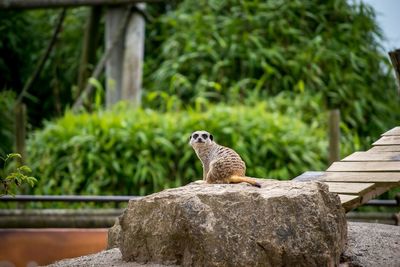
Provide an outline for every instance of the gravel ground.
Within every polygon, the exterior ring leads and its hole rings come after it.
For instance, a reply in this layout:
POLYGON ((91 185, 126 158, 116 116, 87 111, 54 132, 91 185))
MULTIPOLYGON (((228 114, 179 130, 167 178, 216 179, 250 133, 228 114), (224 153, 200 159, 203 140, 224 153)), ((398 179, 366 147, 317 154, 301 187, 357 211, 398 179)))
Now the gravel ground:
MULTIPOLYGON (((358 266, 369 267, 400 267, 400 226, 394 226, 381 224, 348 222, 348 237, 347 248, 342 257, 341 266, 358 267, 358 266)), ((48 267, 87 267, 91 266, 102 267, 110 267, 114 266, 119 267, 162 267, 165 265, 153 264, 141 264, 133 262, 127 262, 123 261, 119 249, 115 248, 114 249, 103 251, 99 253, 76 258, 63 260, 50 265, 48 267)))
POLYGON ((348 266, 379 267, 400 267, 400 226, 396 226, 371 223, 362 223, 348 222, 348 237, 347 248, 343 255, 342 260, 348 264, 348 266))
MULTIPOLYGON (((108 267, 162 267, 165 265, 153 264, 141 264, 134 262, 126 262, 122 260, 122 256, 120 251, 117 247, 113 249, 107 250, 98 253, 80 257, 71 259, 67 259, 59 261, 47 266, 50 267, 108 267)), ((171 267, 171 265, 167 266, 171 267)))

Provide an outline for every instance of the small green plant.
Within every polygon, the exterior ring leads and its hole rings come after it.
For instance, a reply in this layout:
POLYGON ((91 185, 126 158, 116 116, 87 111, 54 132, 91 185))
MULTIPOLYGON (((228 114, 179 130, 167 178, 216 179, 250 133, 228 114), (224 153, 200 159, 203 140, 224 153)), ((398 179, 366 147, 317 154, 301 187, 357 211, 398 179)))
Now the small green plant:
POLYGON ((21 155, 17 153, 6 154, 8 155, 5 158, 1 157, 0 158, 3 162, 3 167, 2 172, 0 175, 0 186, 1 184, 0 192, 0 196, 9 194, 14 195, 15 189, 22 186, 25 184, 29 184, 32 188, 37 181, 35 177, 29 176, 31 170, 28 166, 22 165, 16 168, 16 161, 13 159, 22 159, 21 155))

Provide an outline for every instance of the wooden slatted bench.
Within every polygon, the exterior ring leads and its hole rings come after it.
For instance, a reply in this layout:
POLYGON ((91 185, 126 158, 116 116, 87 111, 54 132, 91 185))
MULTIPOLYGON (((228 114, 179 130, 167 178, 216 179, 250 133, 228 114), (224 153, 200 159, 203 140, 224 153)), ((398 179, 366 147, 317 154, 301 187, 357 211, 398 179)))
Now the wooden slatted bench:
POLYGON ((306 172, 294 179, 296 181, 305 181, 316 180, 324 182, 328 185, 330 191, 338 194, 341 200, 343 206, 347 212, 361 205, 391 189, 400 186, 400 127, 396 127, 381 135, 380 139, 373 143, 373 147, 367 151, 363 152, 356 152, 350 155, 338 162, 334 162, 325 172, 306 172))

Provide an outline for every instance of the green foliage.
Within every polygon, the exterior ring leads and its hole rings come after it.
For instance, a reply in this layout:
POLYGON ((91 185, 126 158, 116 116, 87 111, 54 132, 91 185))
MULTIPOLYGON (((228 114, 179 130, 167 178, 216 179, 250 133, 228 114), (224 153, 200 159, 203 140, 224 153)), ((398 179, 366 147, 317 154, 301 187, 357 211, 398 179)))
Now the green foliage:
MULTIPOLYGON (((399 113, 393 80, 389 73, 388 63, 379 48, 380 31, 376 25, 374 12, 369 6, 357 1, 336 0, 320 1, 255 1, 245 0, 237 1, 186 0, 149 6, 149 10, 155 19, 155 23, 147 23, 146 52, 144 76, 145 95, 144 102, 145 107, 169 109, 171 105, 167 105, 164 100, 174 98, 181 100, 182 107, 195 105, 205 100, 248 104, 249 98, 266 99, 281 92, 291 92, 300 96, 322 94, 321 111, 327 106, 340 108, 346 127, 364 137, 369 135, 376 136, 397 122, 399 113)), ((69 9, 61 35, 51 56, 27 100, 29 120, 34 127, 41 125, 42 119, 60 115, 76 96, 76 83, 83 31, 89 8, 69 9)), ((59 10, 0 11, 0 32, 0 90, 11 89, 19 92, 50 39, 59 10)), ((98 55, 103 50, 100 44, 98 55)))
POLYGON ((25 61, 31 58, 31 54, 36 48, 37 43, 33 41, 34 37, 32 24, 30 22, 30 17, 21 12, 9 11, 0 11, 0 60, 0 90, 5 89, 17 89, 22 87, 27 71, 30 71, 30 66, 25 61))
POLYGON ((206 129, 213 133, 217 142, 223 145, 231 147, 239 153, 247 164, 249 176, 289 179, 307 170, 321 170, 325 168, 326 150, 325 132, 317 122, 310 125, 305 124, 295 115, 286 116, 278 112, 271 112, 268 103, 263 102, 251 107, 238 105, 230 107, 224 105, 210 106, 208 110, 200 108, 187 111, 172 111, 161 114, 151 110, 134 110, 127 107, 117 107, 112 111, 101 111, 91 114, 84 113, 77 115, 69 113, 57 121, 46 123, 45 128, 34 133, 28 143, 28 149, 34 174, 39 178, 39 184, 34 191, 38 194, 125 194, 144 195, 170 187, 176 187, 197 179, 202 176, 201 164, 188 144, 188 139, 192 131, 199 129, 206 129))
POLYGON ((4 157, 13 150, 14 131, 14 126, 15 128, 14 122, 13 109, 15 101, 15 93, 11 91, 4 91, 0 93, 0 105, 2 112, 0 115, 0 157, 4 157))
MULTIPOLYGON (((63 114, 65 108, 69 105, 75 97, 78 74, 85 21, 89 9, 85 8, 68 9, 58 40, 46 64, 43 69, 39 78, 35 83, 31 92, 32 96, 27 101, 29 113, 30 121, 34 126, 40 126, 43 119, 49 119, 63 114)), ((45 10, 34 10, 26 13, 32 17, 33 24, 38 35, 35 37, 36 41, 41 43, 40 49, 30 53, 36 56, 35 60, 28 61, 24 64, 36 64, 38 59, 42 54, 44 49, 48 44, 59 16, 60 10, 45 10)))
MULTIPOLYGON (((34 126, 40 126, 43 119, 49 119, 55 116, 61 116, 64 110, 76 97, 76 88, 80 59, 82 39, 85 21, 89 8, 76 8, 68 10, 61 32, 53 50, 40 75, 24 100, 28 107, 29 122, 34 126)), ((60 10, 45 9, 41 10, 10 12, 12 11, 0 11, 0 36, 3 36, 0 40, 0 90, 11 89, 19 93, 28 78, 33 72, 38 61, 51 38, 60 10)), ((2 110, 0 116, 9 111, 2 110)), ((100 37, 104 28, 100 29, 100 37)), ((99 44, 103 40, 99 38, 99 44)))
POLYGON ((321 110, 327 107, 340 108, 346 127, 354 130, 363 136, 372 135, 376 136, 396 123, 400 112, 395 87, 387 59, 381 52, 379 44, 381 33, 375 22, 375 15, 371 7, 358 1, 335 0, 323 1, 279 1, 223 0, 219 1, 201 0, 185 0, 180 3, 176 9, 160 17, 156 25, 150 25, 149 36, 153 36, 160 45, 151 49, 145 69, 145 86, 150 91, 157 92, 160 97, 154 97, 153 92, 146 100, 149 105, 162 106, 165 94, 176 96, 185 103, 194 103, 200 98, 231 103, 246 102, 248 98, 256 95, 260 98, 267 98, 283 91, 293 92, 303 98, 305 92, 311 95, 321 93, 323 98, 321 110))
POLYGON ((0 195, 14 194, 16 189, 26 184, 32 187, 37 182, 36 178, 31 176, 27 176, 31 173, 31 169, 28 166, 24 165, 17 167, 16 168, 15 161, 11 161, 9 160, 17 159, 21 160, 22 158, 20 154, 16 153, 10 153, 5 158, 1 157, 0 158, 3 162, 3 168, 0 174, 0 195))

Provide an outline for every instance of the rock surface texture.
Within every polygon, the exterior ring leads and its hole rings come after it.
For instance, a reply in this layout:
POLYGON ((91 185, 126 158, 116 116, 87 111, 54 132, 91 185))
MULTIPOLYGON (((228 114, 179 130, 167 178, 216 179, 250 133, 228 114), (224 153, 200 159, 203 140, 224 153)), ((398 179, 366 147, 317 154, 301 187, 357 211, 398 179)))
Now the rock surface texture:
POLYGON ((113 227, 109 228, 108 232, 107 249, 118 248, 120 245, 120 238, 121 228, 119 223, 120 217, 118 217, 117 219, 116 217, 115 224, 114 223, 113 227))
POLYGON ((130 202, 119 222, 110 233, 112 242, 118 244, 124 260, 145 263, 173 264, 187 266, 334 266, 339 264, 340 255, 344 250, 346 240, 347 228, 344 211, 337 196, 328 192, 327 186, 317 182, 287 182, 259 180, 263 188, 257 188, 244 184, 207 184, 193 183, 183 187, 167 190, 130 202))

